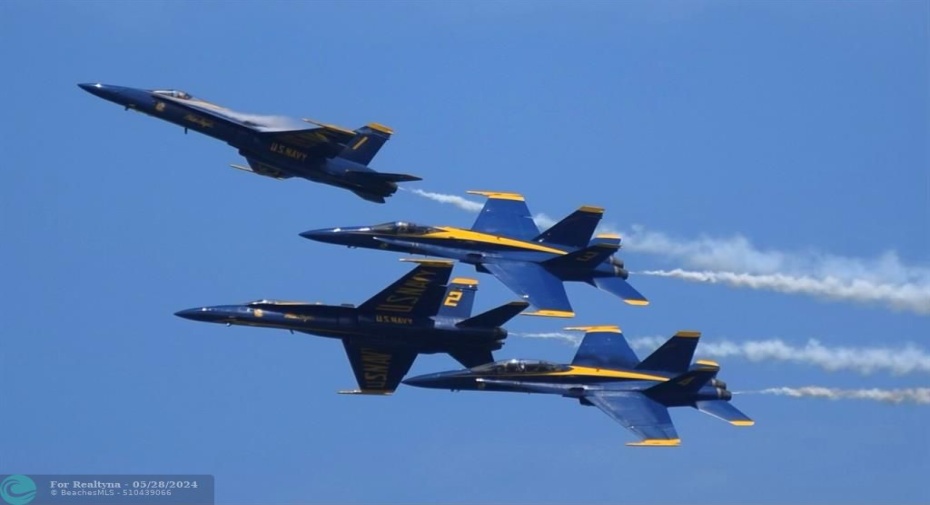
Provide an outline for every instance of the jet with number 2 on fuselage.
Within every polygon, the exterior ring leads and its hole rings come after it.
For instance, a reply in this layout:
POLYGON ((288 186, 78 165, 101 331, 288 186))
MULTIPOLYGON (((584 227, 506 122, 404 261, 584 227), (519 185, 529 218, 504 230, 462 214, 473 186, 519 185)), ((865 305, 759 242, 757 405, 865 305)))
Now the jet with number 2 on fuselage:
POLYGON ((373 123, 353 131, 336 126, 305 119, 301 121, 289 118, 241 113, 194 97, 185 92, 177 90, 147 90, 96 83, 77 85, 89 93, 122 106, 178 125, 226 142, 237 149, 247 162, 247 166, 232 164, 233 168, 277 179, 297 177, 350 190, 365 200, 382 203, 398 189, 397 183, 422 180, 414 175, 376 172, 367 166, 393 133, 389 127, 373 123))
POLYGON ((681 445, 667 408, 689 406, 737 426, 751 426, 755 422, 729 403, 733 395, 724 382, 716 378, 720 368, 716 362, 700 360, 690 364, 701 333, 692 331, 680 331, 641 362, 628 344, 617 326, 569 327, 568 329, 587 331, 571 364, 559 364, 534 360, 510 360, 491 363, 465 370, 435 373, 405 379, 404 384, 425 388, 554 394, 578 400, 581 405, 597 407, 613 419, 639 436, 642 440, 626 445, 637 446, 670 447, 681 445))
POLYGON ((491 273, 513 291, 534 305, 538 311, 526 315, 573 317, 574 313, 563 284, 564 280, 584 282, 616 295, 630 305, 648 305, 648 300, 626 281, 629 275, 622 262, 612 255, 620 248, 620 236, 603 234, 592 237, 604 211, 601 207, 584 206, 541 233, 532 219, 523 196, 515 193, 476 191, 468 191, 488 198, 471 230, 445 226, 422 226, 407 222, 397 222, 371 226, 341 227, 308 231, 300 234, 305 238, 333 244, 443 257, 474 265, 479 272, 491 273))
POLYGON ((508 333, 501 326, 527 307, 528 303, 517 300, 475 316, 471 316, 477 285, 476 279, 456 278, 448 283, 454 262, 439 260, 410 260, 419 264, 416 268, 359 306, 343 305, 338 306, 264 300, 244 304, 195 308, 177 312, 177 316, 197 321, 275 328, 340 339, 348 356, 360 389, 340 392, 346 394, 392 394, 419 354, 447 353, 465 366, 476 366, 493 361, 492 351, 500 349, 508 333))

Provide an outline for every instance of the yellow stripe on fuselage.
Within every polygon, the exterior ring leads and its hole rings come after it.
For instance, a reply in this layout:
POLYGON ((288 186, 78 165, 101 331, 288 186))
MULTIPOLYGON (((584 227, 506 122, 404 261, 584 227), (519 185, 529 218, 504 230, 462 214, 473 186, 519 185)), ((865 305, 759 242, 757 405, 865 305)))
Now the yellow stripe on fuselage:
POLYGON ((577 366, 571 366, 570 370, 562 372, 555 372, 543 374, 549 376, 568 376, 591 377, 599 377, 638 380, 648 380, 664 382, 668 380, 667 377, 637 372, 616 370, 577 366))
POLYGON ((547 246, 534 242, 530 242, 468 230, 451 227, 437 227, 438 231, 415 236, 415 237, 438 239, 468 241, 487 244, 491 244, 509 247, 526 251, 539 252, 543 252, 561 255, 567 254, 567 252, 562 250, 547 246))
POLYGON ((507 373, 491 375, 479 375, 475 377, 491 380, 505 378, 508 380, 514 379, 518 380, 522 377, 532 378, 545 377, 596 377, 635 380, 649 380, 659 382, 666 382, 670 378, 662 376, 637 372, 628 370, 617 370, 578 366, 570 366, 570 370, 554 372, 539 372, 507 373))

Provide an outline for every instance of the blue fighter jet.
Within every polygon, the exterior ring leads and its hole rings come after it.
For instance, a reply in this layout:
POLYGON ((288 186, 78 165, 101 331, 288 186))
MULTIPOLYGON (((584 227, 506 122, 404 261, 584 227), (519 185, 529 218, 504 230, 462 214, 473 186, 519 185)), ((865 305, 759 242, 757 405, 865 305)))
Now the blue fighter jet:
POLYGON ((406 222, 395 222, 372 226, 341 227, 308 231, 300 234, 305 238, 335 244, 443 257, 474 265, 479 272, 490 273, 537 308, 531 315, 559 317, 573 317, 574 313, 562 281, 585 282, 617 296, 632 305, 647 305, 649 301, 626 281, 629 275, 621 261, 612 255, 620 248, 620 237, 608 234, 592 237, 605 209, 599 207, 583 206, 541 234, 532 219, 523 196, 515 193, 468 191, 489 198, 471 229, 442 226, 424 226, 406 222))
POLYGON ((419 354, 447 353, 465 366, 472 367, 493 361, 492 352, 501 348, 508 333, 501 326, 528 306, 526 302, 512 302, 472 317, 471 313, 477 286, 477 280, 462 278, 449 279, 454 263, 440 260, 411 260, 419 263, 417 267, 394 283, 359 306, 310 304, 295 302, 261 300, 241 305, 229 305, 195 308, 177 312, 176 316, 197 321, 275 328, 340 339, 344 346, 360 389, 339 392, 345 394, 392 394, 419 354))
POLYGON ((584 406, 595 406, 640 437, 640 441, 627 444, 633 446, 677 446, 681 443, 668 411, 668 407, 690 406, 737 426, 751 426, 755 422, 729 403, 733 395, 724 382, 716 378, 720 366, 712 361, 699 360, 690 365, 700 332, 680 331, 643 361, 638 360, 617 326, 569 327, 587 332, 571 364, 566 365, 533 360, 509 360, 486 364, 466 370, 436 373, 405 379, 404 384, 428 388, 553 394, 576 399, 584 406))
POLYGON ((350 190, 365 200, 380 203, 396 192, 398 182, 422 180, 412 175, 376 172, 367 166, 393 133, 389 127, 373 123, 353 131, 307 119, 300 121, 288 118, 240 113, 200 99, 180 90, 149 90, 118 86, 86 83, 77 85, 94 95, 122 106, 178 125, 226 142, 233 147, 246 159, 247 166, 232 164, 234 168, 277 179, 297 177, 350 190))

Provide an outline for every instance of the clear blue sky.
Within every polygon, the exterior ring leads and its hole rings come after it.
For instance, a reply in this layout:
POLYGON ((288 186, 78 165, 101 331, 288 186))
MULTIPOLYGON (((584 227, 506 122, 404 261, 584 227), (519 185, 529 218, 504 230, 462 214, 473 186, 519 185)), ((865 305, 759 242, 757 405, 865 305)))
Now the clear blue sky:
MULTIPOLYGON (((754 428, 735 428, 690 409, 672 410, 683 444, 673 451, 626 448, 632 436, 597 410, 551 396, 460 393, 402 388, 391 398, 338 396, 355 382, 338 341, 278 331, 193 323, 171 315, 182 308, 267 298, 358 303, 408 270, 397 255, 310 243, 296 234, 307 229, 394 220, 469 226, 475 215, 404 192, 379 207, 344 191, 299 180, 276 181, 231 170, 239 156, 221 143, 101 101, 74 86, 78 81, 179 89, 238 110, 315 118, 351 127, 378 120, 397 132, 372 164, 377 170, 420 174, 425 180, 408 186, 451 194, 480 189, 523 192, 532 211, 559 218, 583 203, 607 207, 605 221, 626 230, 636 223, 683 240, 742 235, 761 250, 869 261, 891 250, 914 269, 930 265, 928 182, 930 123, 930 8, 926 2, 479 2, 234 2, 7 2, 0 3, 0 60, 4 63, 0 201, 2 323, 0 327, 0 473, 214 473, 218 503, 671 503, 927 503, 930 462, 930 406, 745 395, 735 403, 758 421, 754 428)), ((581 324, 619 324, 631 339, 699 328, 707 341, 780 338, 798 346, 813 338, 828 346, 930 346, 928 316, 881 306, 640 276, 633 283, 654 302, 637 309, 586 286, 568 287, 581 324)), ((829 372, 803 363, 753 361, 721 358, 721 377, 737 390, 814 385, 836 388, 927 386, 927 374, 829 372)), ((568 361, 575 349, 560 341, 511 337, 499 356, 568 361)), ((632 270, 687 267, 680 259, 629 251, 622 255, 632 270)), ((515 298, 491 276, 481 275, 477 311, 515 298)), ((566 321, 519 317, 509 325, 512 332, 557 332, 566 321)), ((421 356, 412 374, 459 368, 450 357, 421 356)))

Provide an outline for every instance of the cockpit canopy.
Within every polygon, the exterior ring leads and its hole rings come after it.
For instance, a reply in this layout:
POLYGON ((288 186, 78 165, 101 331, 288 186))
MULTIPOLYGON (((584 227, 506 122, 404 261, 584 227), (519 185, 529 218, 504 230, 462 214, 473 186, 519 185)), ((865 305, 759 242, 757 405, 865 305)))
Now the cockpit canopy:
POLYGON ((435 228, 402 221, 397 221, 395 222, 385 223, 373 226, 370 230, 384 234, 390 234, 417 235, 421 235, 435 231, 437 231, 435 228))
POLYGON ((561 372, 571 370, 570 366, 538 360, 524 360, 512 359, 508 360, 484 364, 471 369, 472 372, 484 374, 520 374, 561 372))
POLYGON ((291 305, 318 305, 321 303, 310 303, 294 301, 277 300, 269 299, 260 299, 258 300, 252 301, 245 304, 245 305, 250 306, 265 306, 276 305, 280 306, 291 305))
POLYGON ((183 91, 177 90, 154 90, 153 93, 174 98, 179 99, 189 100, 193 98, 191 95, 183 91))

